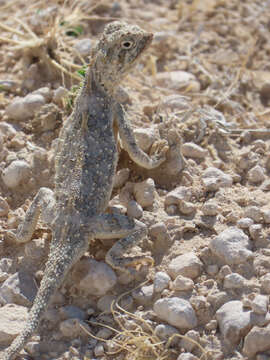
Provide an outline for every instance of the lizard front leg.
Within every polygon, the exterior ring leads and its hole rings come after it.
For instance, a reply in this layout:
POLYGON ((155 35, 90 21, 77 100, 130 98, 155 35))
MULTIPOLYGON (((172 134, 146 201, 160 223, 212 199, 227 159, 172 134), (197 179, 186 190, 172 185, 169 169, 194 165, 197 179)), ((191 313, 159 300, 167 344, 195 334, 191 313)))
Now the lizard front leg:
POLYGON ((159 154, 154 156, 150 157, 139 148, 136 142, 132 129, 130 125, 127 117, 121 105, 117 103, 115 106, 115 116, 118 127, 120 137, 124 148, 128 153, 132 160, 139 165, 147 169, 152 169, 157 167, 161 164, 167 159, 165 155, 169 148, 167 145, 163 146, 159 154))
POLYGON ((19 225, 16 235, 16 239, 19 243, 23 243, 28 242, 31 238, 36 226, 38 220, 40 215, 41 215, 44 222, 48 223, 52 220, 55 201, 54 195, 53 191, 48 188, 42 187, 38 192, 35 197, 32 203, 28 209, 26 213, 24 221, 19 225))
POLYGON ((133 265, 142 261, 145 260, 152 262, 152 258, 142 255, 143 256, 122 257, 123 254, 140 240, 147 234, 147 229, 145 224, 137 220, 134 220, 123 215, 113 214, 102 214, 92 218, 88 224, 86 232, 91 233, 91 238, 106 239, 120 238, 106 254, 106 262, 113 268, 124 272, 126 271, 125 266, 129 265, 133 265))

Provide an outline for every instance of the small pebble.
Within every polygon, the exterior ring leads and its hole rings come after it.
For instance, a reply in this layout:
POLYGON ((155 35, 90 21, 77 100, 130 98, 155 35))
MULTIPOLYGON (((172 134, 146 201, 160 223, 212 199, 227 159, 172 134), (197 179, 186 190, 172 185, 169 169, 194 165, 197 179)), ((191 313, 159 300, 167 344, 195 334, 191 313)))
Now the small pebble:
POLYGON ((173 290, 178 291, 189 291, 193 289, 194 287, 194 283, 192 279, 180 275, 179 274, 173 282, 172 287, 173 285, 173 290))
POLYGON ((262 225, 260 224, 254 224, 249 227, 249 232, 252 239, 252 240, 257 241, 261 239, 262 239, 262 225))
POLYGON ((153 297, 154 293, 154 287, 151 283, 151 285, 143 286, 132 291, 132 296, 137 303, 137 304, 145 306, 149 306, 152 302, 153 297))
POLYGON ((196 207, 193 203, 185 201, 186 200, 183 200, 179 202, 179 210, 182 214, 186 215, 190 215, 194 213, 196 211, 196 207))
POLYGON ((112 302, 116 300, 116 297, 114 295, 106 294, 98 299, 97 304, 97 308, 102 312, 110 312, 111 310, 111 308, 112 302))
POLYGON ((179 275, 181 275, 188 278, 194 279, 198 277, 201 273, 203 264, 194 252, 186 252, 185 254, 181 255, 178 256, 171 260, 168 266, 168 273, 174 280, 179 275))
POLYGON ((100 338, 105 339, 105 340, 110 338, 113 334, 113 331, 107 328, 103 328, 105 329, 100 329, 96 334, 97 337, 100 338))
POLYGON ((230 274, 232 274, 232 270, 231 269, 228 265, 223 265, 225 266, 222 266, 219 272, 219 277, 220 279, 224 279, 224 277, 230 274))
POLYGON ((156 77, 157 83, 161 86, 165 86, 173 90, 183 90, 188 88, 190 90, 188 91, 193 91, 198 92, 200 89, 200 83, 198 82, 193 74, 184 71, 178 70, 180 71, 162 72, 158 72, 156 77))
POLYGON ((166 96, 166 97, 162 99, 162 105, 165 109, 167 108, 171 110, 187 110, 189 107, 188 97, 176 94, 173 94, 173 95, 166 96))
POLYGON ((44 97, 45 100, 48 104, 51 101, 52 97, 52 92, 50 88, 48 87, 44 87, 40 88, 32 92, 31 95, 42 95, 40 96, 44 97))
POLYGON ((9 211, 9 206, 6 200, 2 197, 0 197, 0 217, 5 216, 7 216, 9 211))
POLYGON ((153 179, 149 178, 143 182, 137 183, 134 186, 134 195, 136 199, 136 200, 142 207, 143 208, 148 207, 153 205, 155 196, 155 184, 153 179))
POLYGON ((138 128, 134 130, 134 134, 136 141, 138 145, 143 151, 147 152, 155 141, 156 137, 156 129, 152 127, 148 128, 138 128))
POLYGON ((103 344, 99 343, 99 344, 95 346, 94 351, 95 356, 100 357, 104 355, 105 353, 104 347, 103 344))
POLYGON ((261 186, 262 191, 270 191, 270 180, 266 179, 261 186))
POLYGON ((15 91, 18 85, 18 83, 12 80, 1 80, 0 83, 0 90, 11 92, 15 91))
POLYGON ((192 329, 197 326, 197 318, 194 310, 189 301, 178 297, 173 297, 169 298, 165 298, 157 300, 154 304, 153 310, 160 319, 165 321, 169 324, 181 330, 187 330, 192 329))
POLYGON ((170 205, 166 207, 166 211, 168 215, 172 216, 177 214, 178 212, 178 207, 175 205, 170 205))
POLYGON ((46 102, 45 98, 41 95, 39 94, 28 94, 26 97, 22 98, 17 97, 7 106, 5 110, 6 114, 8 117, 17 121, 26 121, 30 118, 34 116, 46 102))
POLYGON ((270 273, 265 274, 262 278, 261 276, 260 282, 261 280, 261 289, 264 294, 269 294, 270 296, 270 273))
POLYGON ((263 85, 260 90, 260 98, 262 105, 266 106, 265 107, 269 106, 270 98, 270 84, 269 82, 264 84, 263 85))
POLYGON ((198 159, 205 159, 208 153, 209 152, 198 145, 194 143, 184 143, 182 146, 182 152, 185 157, 188 157, 198 159))
POLYGON ((184 353, 180 354, 177 358, 177 360, 198 360, 200 359, 191 353, 187 352, 184 353))
POLYGON ((62 106, 64 98, 68 95, 68 90, 65 88, 61 86, 54 90, 53 96, 53 100, 57 105, 62 106))
POLYGON ((253 312, 259 314, 266 314, 268 310, 269 301, 269 297, 264 295, 256 294, 253 300, 251 305, 252 307, 253 312))
POLYGON ((203 172, 202 177, 202 181, 206 191, 216 191, 223 187, 231 187, 233 182, 232 176, 225 173, 221 170, 213 167, 209 167, 203 172))
POLYGON ((77 40, 74 46, 74 48, 75 52, 80 53, 78 54, 82 57, 86 57, 90 55, 90 52, 92 47, 92 43, 91 39, 87 38, 83 39, 77 40))
POLYGON ((123 186, 127 181, 129 177, 130 173, 130 169, 128 168, 124 168, 122 169, 118 170, 114 177, 113 186, 115 188, 119 188, 123 186))
POLYGON ((210 322, 205 325, 206 330, 210 331, 212 330, 216 330, 218 323, 217 325, 217 321, 216 319, 212 319, 210 322))
POLYGON ((264 222, 267 224, 269 224, 270 222, 270 210, 263 210, 262 213, 264 222))
POLYGON ((184 349, 185 351, 190 352, 196 348, 198 346, 195 344, 200 342, 200 333, 197 331, 193 330, 189 330, 189 331, 185 333, 185 338, 181 339, 180 342, 180 347, 184 349), (191 340, 191 341, 189 340, 190 338, 191 340))
POLYGON ((244 217, 246 218, 242 218, 237 221, 237 226, 242 229, 246 229, 250 227, 250 226, 254 224, 254 220, 248 217, 244 217))
POLYGON ((225 289, 236 289, 243 288, 244 284, 245 286, 245 281, 246 281, 244 277, 237 273, 232 273, 225 276, 223 285, 225 289))
POLYGON ((230 265, 235 264, 246 263, 247 259, 252 258, 253 254, 251 250, 250 251, 251 245, 249 238, 242 230, 235 227, 229 227, 223 231, 216 236, 211 240, 209 245, 213 253, 217 256, 224 262, 230 265))
POLYGON ((169 283, 171 279, 167 273, 160 271, 155 274, 154 281, 154 292, 160 293, 161 292, 168 287, 169 283))
POLYGON ((263 182, 265 178, 265 174, 264 170, 260 165, 256 165, 251 169, 249 170, 247 175, 250 183, 258 184, 263 182))
POLYGON ((143 215, 143 209, 136 201, 132 200, 128 202, 127 207, 127 214, 128 216, 133 218, 140 219, 143 215))
POLYGON ((201 209, 204 215, 207 216, 215 216, 221 211, 221 207, 218 205, 216 201, 210 200, 206 202, 205 202, 202 207, 201 209))
POLYGON ((263 217, 262 210, 257 206, 250 206, 245 209, 244 214, 245 217, 250 218, 256 222, 261 222, 263 217))
MULTIPOLYGON (((174 327, 166 324, 158 324, 155 328, 155 332, 154 330, 155 335, 159 337, 161 340, 168 341, 169 338, 175 334, 177 334, 179 330, 174 327)), ((178 341, 177 336, 173 342, 174 343, 176 343, 178 341)))
POLYGON ((26 162, 22 160, 14 160, 8 167, 3 170, 2 177, 3 181, 7 187, 11 188, 15 188, 29 177, 31 172, 30 167, 27 162, 26 162))
POLYGON ((212 265, 208 265, 206 269, 207 274, 211 276, 215 276, 217 274, 219 270, 218 265, 214 264, 212 265))

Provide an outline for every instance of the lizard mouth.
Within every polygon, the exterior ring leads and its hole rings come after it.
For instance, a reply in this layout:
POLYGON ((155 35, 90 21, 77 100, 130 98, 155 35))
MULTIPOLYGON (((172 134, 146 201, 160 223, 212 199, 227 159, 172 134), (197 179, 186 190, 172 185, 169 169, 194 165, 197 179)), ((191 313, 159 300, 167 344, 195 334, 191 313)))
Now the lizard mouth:
POLYGON ((145 42, 143 47, 142 50, 143 51, 148 48, 151 43, 153 39, 153 33, 147 33, 147 35, 145 35, 144 40, 145 38, 145 42))
POLYGON ((142 46, 141 46, 140 50, 137 55, 134 59, 132 63, 134 63, 144 52, 150 45, 152 41, 153 37, 153 34, 151 33, 147 33, 144 37, 142 42, 142 46))

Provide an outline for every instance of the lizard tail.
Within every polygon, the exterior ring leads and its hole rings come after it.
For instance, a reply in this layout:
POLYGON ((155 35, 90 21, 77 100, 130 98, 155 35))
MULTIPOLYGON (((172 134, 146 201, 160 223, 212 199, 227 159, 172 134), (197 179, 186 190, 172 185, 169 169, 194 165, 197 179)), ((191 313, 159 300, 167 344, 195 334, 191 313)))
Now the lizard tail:
POLYGON ((4 357, 3 360, 13 360, 23 347, 39 325, 40 319, 44 313, 51 299, 58 287, 62 284, 66 274, 85 252, 88 246, 88 241, 80 241, 74 244, 67 241, 63 246, 56 247, 50 254, 39 289, 30 312, 25 326, 21 334, 17 336, 10 346, 4 353, 4 357))

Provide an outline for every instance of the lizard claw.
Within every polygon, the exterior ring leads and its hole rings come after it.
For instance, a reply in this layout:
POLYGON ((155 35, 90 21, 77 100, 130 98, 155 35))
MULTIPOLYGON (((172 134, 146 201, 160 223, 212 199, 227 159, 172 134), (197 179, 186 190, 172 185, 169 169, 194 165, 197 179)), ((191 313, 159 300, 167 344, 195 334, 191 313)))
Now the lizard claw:
POLYGON ((7 239, 13 241, 13 242, 17 242, 17 238, 16 234, 12 231, 10 230, 8 230, 4 232, 5 235, 7 239))
POLYGON ((166 160, 166 154, 169 149, 168 142, 165 140, 158 140, 153 144, 151 148, 150 155, 154 161, 160 164, 166 160))

